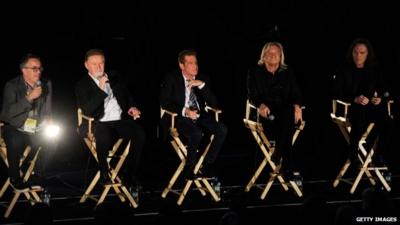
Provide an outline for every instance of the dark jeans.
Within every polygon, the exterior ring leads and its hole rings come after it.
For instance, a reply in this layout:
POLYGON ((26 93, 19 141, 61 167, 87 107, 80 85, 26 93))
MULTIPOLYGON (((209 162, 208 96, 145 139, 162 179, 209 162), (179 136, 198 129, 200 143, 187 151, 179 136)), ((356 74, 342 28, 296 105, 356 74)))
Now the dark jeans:
MULTIPOLYGON (((5 125, 4 130, 4 140, 6 144, 7 150, 7 158, 9 165, 9 175, 11 180, 16 180, 20 178, 20 167, 19 165, 20 159, 26 147, 29 145, 31 146, 31 152, 29 156, 33 157, 39 147, 42 147, 42 151, 38 156, 38 160, 36 164, 35 171, 41 178, 45 178, 45 166, 48 162, 47 157, 49 153, 45 151, 53 146, 51 142, 47 142, 43 134, 39 133, 31 134, 17 130, 15 127, 9 125, 5 125)), ((29 162, 29 158, 25 160, 25 163, 29 162)))
MULTIPOLYGON (((106 176, 109 170, 107 160, 108 153, 112 148, 117 138, 123 138, 127 140, 125 141, 131 140, 131 143, 128 156, 125 163, 124 169, 126 178, 128 183, 137 182, 140 158, 145 141, 146 135, 143 128, 135 121, 131 119, 122 120, 105 122, 100 122, 96 121, 93 127, 93 131, 96 141, 96 146, 97 154, 99 162, 99 169, 103 177, 106 176)), ((80 127, 81 134, 87 133, 87 127, 85 132, 85 126, 80 127)))
POLYGON ((295 166, 296 167, 294 150, 292 144, 292 140, 295 130, 294 117, 294 113, 293 106, 270 106, 271 114, 275 116, 273 120, 262 119, 263 128, 268 135, 269 140, 275 140, 275 149, 273 158, 278 159, 282 157, 282 168, 289 171, 293 170, 295 166))
POLYGON ((186 166, 190 167, 194 166, 197 160, 197 151, 199 147, 203 137, 203 133, 206 132, 214 134, 214 139, 211 145, 207 155, 205 159, 205 163, 212 164, 214 163, 216 159, 224 141, 227 133, 227 127, 220 122, 216 122, 212 117, 199 118, 198 120, 194 121, 188 118, 182 117, 177 119, 177 123, 176 126, 178 130, 179 134, 183 135, 187 139, 188 143, 187 151, 188 151, 186 166))

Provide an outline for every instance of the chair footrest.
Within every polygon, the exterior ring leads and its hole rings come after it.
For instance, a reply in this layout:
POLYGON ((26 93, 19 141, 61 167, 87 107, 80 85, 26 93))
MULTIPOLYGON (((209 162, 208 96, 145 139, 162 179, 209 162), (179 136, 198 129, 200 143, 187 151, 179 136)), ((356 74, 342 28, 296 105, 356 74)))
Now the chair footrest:
POLYGON ((388 167, 368 167, 368 170, 388 170, 388 167))
POLYGON ((103 186, 111 186, 115 187, 118 186, 122 186, 122 184, 120 183, 115 183, 111 184, 107 184, 103 186))

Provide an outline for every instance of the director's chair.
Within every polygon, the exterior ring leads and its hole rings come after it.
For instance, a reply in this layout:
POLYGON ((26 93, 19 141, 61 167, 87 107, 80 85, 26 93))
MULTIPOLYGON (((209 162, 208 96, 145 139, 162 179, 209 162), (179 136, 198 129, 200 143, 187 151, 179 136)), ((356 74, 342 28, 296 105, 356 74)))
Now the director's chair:
MULTIPOLYGON (((0 190, 0 198, 3 196, 9 187, 13 188, 14 193, 13 197, 5 212, 4 217, 8 218, 11 213, 21 194, 23 194, 28 201, 33 205, 37 202, 42 202, 37 192, 42 191, 41 187, 30 188, 30 189, 23 191, 17 191, 12 187, 10 182, 10 178, 8 177, 0 190)), ((20 172, 23 182, 27 182, 32 174, 36 164, 38 157, 39 152, 42 150, 40 146, 34 155, 32 159, 28 162, 28 166, 25 172, 21 171, 20 172)), ((9 166, 7 158, 7 148, 2 135, 0 130, 0 155, 7 168, 9 166)), ((27 146, 24 151, 21 157, 19 163, 20 168, 28 157, 31 152, 31 147, 27 146)), ((0 123, 0 128, 5 124, 0 123)))
MULTIPOLYGON (((129 149, 131 144, 131 140, 128 142, 121 155, 116 155, 116 153, 123 141, 123 138, 119 138, 113 146, 108 155, 107 160, 109 167, 111 178, 112 184, 105 185, 99 199, 95 198, 91 193, 94 188, 98 182, 100 178, 100 171, 98 171, 83 195, 80 200, 80 203, 84 203, 88 197, 98 202, 96 205, 97 206, 103 202, 108 194, 111 188, 113 189, 121 201, 124 202, 126 197, 130 203, 132 207, 136 208, 138 205, 129 192, 125 185, 123 185, 121 180, 118 174, 126 158, 129 153, 129 149), (111 166, 111 160, 114 158, 119 159, 114 167, 111 166)), ((93 126, 94 118, 89 117, 84 115, 81 109, 78 109, 78 129, 84 121, 87 123, 87 133, 82 135, 85 143, 93 156, 98 163, 96 147, 96 141, 92 130, 93 126)))
MULTIPOLYGON (((176 204, 181 205, 187 194, 193 182, 203 197, 209 192, 213 200, 217 202, 221 200, 220 196, 214 190, 207 178, 202 177, 194 180, 187 180, 183 189, 181 192, 172 189, 175 183, 182 172, 186 163, 187 151, 186 147, 183 143, 175 126, 175 118, 177 114, 161 108, 161 118, 165 115, 169 115, 171 119, 170 122, 169 133, 172 138, 170 142, 173 148, 177 154, 181 161, 179 165, 171 178, 162 193, 162 197, 165 198, 169 192, 176 193, 174 194, 180 195, 176 204)), ((195 175, 201 173, 201 168, 204 160, 208 152, 214 138, 214 135, 211 135, 210 140, 208 144, 198 160, 195 165, 193 172, 195 175)), ((206 106, 206 111, 210 111, 214 112, 216 121, 219 122, 219 114, 223 111, 206 106)))
MULTIPOLYGON (((354 193, 363 175, 365 174, 372 185, 376 185, 376 178, 379 180, 387 191, 392 191, 390 186, 383 176, 381 171, 387 171, 389 167, 385 166, 374 166, 373 158, 377 145, 379 137, 377 136, 373 138, 371 147, 368 148, 366 145, 370 135, 375 125, 374 123, 370 123, 358 143, 357 158, 360 161, 361 165, 360 169, 354 182, 352 183, 348 180, 343 178, 343 177, 349 168, 351 164, 351 160, 347 159, 333 183, 333 187, 337 187, 340 181, 343 181, 347 183, 352 184, 350 191, 351 195, 354 193), (375 178, 370 171, 373 171, 376 176, 375 178)), ((338 100, 333 100, 331 117, 333 121, 337 124, 340 130, 348 145, 350 144, 350 140, 351 124, 348 117, 349 108, 350 108, 352 104, 338 100)), ((389 116, 393 119, 393 115, 391 113, 391 104, 393 104, 393 100, 389 100, 387 104, 387 108, 389 116)))
MULTIPOLYGON (((275 150, 275 146, 274 141, 269 140, 264 132, 263 126, 259 121, 259 113, 257 108, 255 105, 251 104, 249 100, 247 100, 246 105, 246 113, 245 117, 243 121, 245 125, 251 132, 253 136, 261 150, 265 158, 264 158, 246 186, 245 191, 248 192, 250 191, 251 187, 255 186, 264 189, 260 197, 260 198, 264 200, 276 178, 277 178, 280 184, 285 191, 289 191, 289 186, 291 186, 295 192, 301 198, 303 194, 299 186, 293 181, 286 182, 280 171, 282 165, 278 162, 274 162, 271 158, 275 150), (269 164, 272 170, 267 184, 256 184, 256 181, 264 169, 267 164, 269 164), (256 121, 251 119, 252 110, 256 110, 256 121)), ((305 121, 302 121, 300 125, 297 127, 295 132, 292 138, 292 145, 294 144, 298 136, 303 129, 305 125, 305 121)))

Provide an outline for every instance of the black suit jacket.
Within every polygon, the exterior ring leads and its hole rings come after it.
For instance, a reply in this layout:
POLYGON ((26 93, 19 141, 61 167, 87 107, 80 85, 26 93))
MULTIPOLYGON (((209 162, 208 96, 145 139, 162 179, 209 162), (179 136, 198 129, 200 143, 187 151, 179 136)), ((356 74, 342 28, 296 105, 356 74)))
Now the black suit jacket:
POLYGON ((297 84, 295 77, 290 68, 283 69, 279 68, 275 75, 271 73, 266 69, 265 65, 259 66, 259 65, 248 71, 247 83, 248 87, 248 96, 251 102, 258 107, 263 103, 269 107, 274 106, 291 106, 294 104, 302 105, 302 95, 300 89, 297 84))
MULTIPOLYGON (((181 71, 177 71, 166 75, 164 80, 161 86, 160 99, 161 108, 177 113, 178 117, 182 117, 182 111, 185 105, 185 81, 181 71)), ((204 110, 206 102, 209 107, 217 107, 217 100, 215 96, 211 90, 209 80, 207 76, 203 74, 199 74, 196 76, 196 80, 200 80, 205 82, 205 86, 201 89, 195 86, 193 90, 194 90, 201 110, 200 115, 203 116, 207 114, 204 110)))
MULTIPOLYGON (((99 120, 104 114, 104 99, 108 96, 105 92, 99 88, 95 82, 90 76, 89 74, 85 74, 81 80, 77 83, 75 87, 75 91, 77 102, 77 106, 82 109, 83 113, 88 116, 92 117, 96 120, 99 120)), ((131 117, 127 113, 129 108, 135 105, 133 99, 125 85, 119 80, 119 75, 115 72, 107 73, 110 81, 110 85, 114 95, 116 98, 118 103, 122 110, 122 114, 121 117, 122 119, 131 117)))
POLYGON ((27 87, 23 78, 21 75, 7 82, 4 88, 3 103, 1 113, 1 120, 6 123, 18 128, 22 127, 22 126, 28 117, 29 111, 37 109, 39 117, 39 125, 42 120, 46 118, 51 117, 52 85, 50 81, 43 78, 41 79, 42 93, 40 97, 36 99, 31 103, 26 99, 27 91, 27 87))
POLYGON ((355 98, 361 95, 367 96, 370 100, 374 96, 374 92, 377 92, 378 96, 386 100, 388 91, 388 88, 386 84, 383 79, 383 74, 381 69, 376 65, 368 65, 362 69, 358 69, 353 65, 343 65, 336 71, 336 75, 334 85, 334 98, 342 100, 348 102, 353 103, 355 98))

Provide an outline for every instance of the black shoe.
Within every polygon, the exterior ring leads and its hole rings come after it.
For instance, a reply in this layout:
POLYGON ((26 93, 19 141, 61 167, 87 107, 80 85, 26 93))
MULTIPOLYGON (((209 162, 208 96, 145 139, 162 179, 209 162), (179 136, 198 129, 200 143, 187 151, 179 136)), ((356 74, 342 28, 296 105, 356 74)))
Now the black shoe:
POLYGON ((348 159, 349 159, 352 164, 357 163, 358 159, 357 153, 349 153, 348 159))
POLYGON ((34 174, 30 176, 28 181, 25 183, 31 188, 29 189, 35 190, 39 190, 43 189, 41 184, 43 183, 42 181, 43 179, 39 176, 38 176, 35 174, 34 174))
POLYGON ((99 183, 103 186, 109 185, 113 184, 109 175, 103 175, 101 174, 100 176, 99 183))
POLYGON ((294 181, 294 175, 292 170, 284 169, 281 168, 282 173, 281 171, 281 173, 283 177, 287 182, 292 181, 294 181))
POLYGON ((303 178, 300 173, 301 172, 293 172, 293 180, 300 189, 304 188, 303 187, 303 178))
POLYGON ((183 178, 187 180, 193 180, 198 179, 198 175, 195 175, 193 171, 194 170, 193 166, 185 166, 182 172, 183 178))
POLYGON ((382 155, 376 155, 375 159, 375 163, 374 163, 376 167, 386 167, 386 164, 384 159, 382 155))
POLYGON ((28 189, 30 189, 28 184, 24 183, 21 178, 17 178, 19 179, 10 179, 10 184, 13 189, 17 192, 25 192, 30 190, 28 189))
POLYGON ((205 162, 202 167, 201 170, 201 176, 204 177, 211 178, 216 176, 215 169, 214 170, 214 166, 215 165, 211 164, 205 162))
POLYGON ((271 157, 271 160, 277 165, 281 164, 282 158, 280 155, 275 152, 274 152, 271 157))

